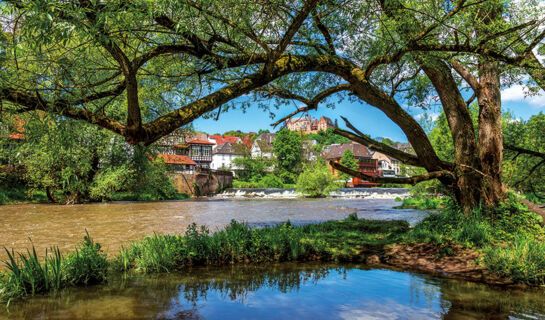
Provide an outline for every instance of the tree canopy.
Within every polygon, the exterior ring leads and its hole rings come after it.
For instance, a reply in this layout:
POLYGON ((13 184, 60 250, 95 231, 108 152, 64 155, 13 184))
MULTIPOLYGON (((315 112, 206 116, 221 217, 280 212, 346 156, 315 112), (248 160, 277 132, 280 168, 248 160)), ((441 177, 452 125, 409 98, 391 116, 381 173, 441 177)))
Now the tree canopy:
MULTIPOLYGON (((364 179, 378 182, 411 183, 438 177, 464 206, 493 205, 503 198, 502 175, 503 143, 501 129, 501 87, 521 83, 533 90, 545 87, 545 69, 537 55, 545 50, 543 24, 544 10, 539 1, 507 2, 498 0, 416 1, 404 0, 346 0, 341 2, 324 0, 282 1, 161 1, 28 1, 8 0, 1 8, 2 24, 0 40, 0 96, 3 112, 21 113, 41 110, 92 123, 122 135, 131 144, 148 144, 203 115, 217 117, 234 106, 247 107, 251 100, 240 98, 249 94, 264 107, 272 101, 279 102, 276 107, 296 101, 297 108, 277 123, 298 113, 315 109, 330 96, 345 97, 379 109, 404 131, 416 154, 409 154, 369 138, 345 119, 351 131, 335 129, 336 133, 400 160, 409 165, 423 167, 428 173, 402 181, 357 174, 364 179), (428 107, 433 104, 439 104, 444 111, 454 145, 454 160, 446 161, 439 157, 425 131, 404 106, 428 107), (479 108, 476 132, 468 107, 474 100, 479 108)), ((353 174, 350 169, 339 166, 339 170, 353 174)))

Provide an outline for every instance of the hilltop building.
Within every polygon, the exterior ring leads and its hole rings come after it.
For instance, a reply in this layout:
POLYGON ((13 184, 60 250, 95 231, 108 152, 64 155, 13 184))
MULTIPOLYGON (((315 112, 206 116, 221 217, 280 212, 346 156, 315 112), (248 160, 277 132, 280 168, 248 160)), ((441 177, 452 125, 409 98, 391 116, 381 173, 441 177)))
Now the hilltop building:
POLYGON ((307 115, 302 117, 288 119, 285 123, 286 128, 292 131, 300 131, 306 134, 315 134, 320 131, 324 131, 328 129, 334 127, 334 123, 330 118, 322 116, 319 120, 307 115))

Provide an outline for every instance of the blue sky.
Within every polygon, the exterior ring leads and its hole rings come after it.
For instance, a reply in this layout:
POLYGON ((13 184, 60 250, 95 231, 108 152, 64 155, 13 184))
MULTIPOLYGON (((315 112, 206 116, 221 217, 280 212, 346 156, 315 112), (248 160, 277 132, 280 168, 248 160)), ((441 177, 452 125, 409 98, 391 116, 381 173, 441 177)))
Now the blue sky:
MULTIPOLYGON (((398 127, 379 110, 364 103, 355 103, 344 100, 336 105, 335 109, 326 108, 322 103, 317 111, 309 112, 313 117, 326 116, 334 120, 338 118, 339 127, 344 127, 344 122, 340 119, 341 115, 347 117, 361 131, 374 137, 387 137, 396 141, 407 142, 406 137, 398 127)), ((260 129, 268 129, 272 131, 270 124, 274 121, 270 118, 268 113, 258 108, 256 104, 249 108, 245 113, 239 109, 229 111, 221 115, 218 122, 213 119, 199 119, 194 122, 194 129, 213 134, 218 132, 223 133, 230 130, 240 130, 244 132, 252 131, 256 132, 260 129)), ((504 110, 508 110, 518 118, 526 120, 536 113, 545 112, 545 94, 534 96, 526 97, 522 86, 515 86, 502 90, 502 104, 504 110)), ((276 120, 288 114, 295 109, 295 105, 282 106, 276 113, 276 120)), ((408 112, 414 115, 422 113, 422 109, 408 108, 408 112)), ((438 110, 429 110, 429 114, 437 114, 438 110)))

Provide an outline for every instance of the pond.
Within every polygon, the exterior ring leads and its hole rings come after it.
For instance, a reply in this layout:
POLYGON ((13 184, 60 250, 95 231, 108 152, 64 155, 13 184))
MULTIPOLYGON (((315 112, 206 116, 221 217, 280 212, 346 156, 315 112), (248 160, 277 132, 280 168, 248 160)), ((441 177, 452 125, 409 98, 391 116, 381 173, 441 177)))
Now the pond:
POLYGON ((55 294, 32 298, 25 301, 13 303, 8 310, 0 310, 0 319, 210 319, 405 319, 545 319, 545 304, 543 291, 504 289, 463 281, 441 279, 424 275, 380 269, 370 269, 363 265, 346 265, 303 263, 287 263, 270 265, 243 265, 224 267, 206 267, 189 269, 184 273, 152 275, 135 275, 111 279, 107 285, 68 289, 55 294))
MULTIPOLYGON (((258 226, 281 223, 289 220, 294 224, 316 223, 322 221, 343 219, 353 212, 357 212, 359 217, 371 219, 404 219, 414 224, 426 215, 424 211, 391 209, 398 203, 390 199, 330 199, 300 200, 204 200, 145 202, 122 202, 98 204, 64 205, 33 204, 0 206, 0 248, 7 247, 19 252, 34 244, 39 253, 44 253, 46 248, 54 245, 66 252, 83 239, 86 229, 94 240, 102 244, 106 252, 115 253, 122 245, 154 233, 183 233, 189 224, 194 223, 207 226, 213 231, 226 225, 233 219, 246 222, 251 225, 258 226)), ((0 262, 7 258, 6 253, 0 250, 0 262)))

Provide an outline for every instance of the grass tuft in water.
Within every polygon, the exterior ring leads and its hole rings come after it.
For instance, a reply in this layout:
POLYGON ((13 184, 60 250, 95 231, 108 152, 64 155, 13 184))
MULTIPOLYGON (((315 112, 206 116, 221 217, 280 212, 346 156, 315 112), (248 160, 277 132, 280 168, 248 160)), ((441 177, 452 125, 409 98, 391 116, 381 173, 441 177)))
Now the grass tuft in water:
POLYGON ((57 246, 45 251, 45 256, 41 263, 34 246, 25 253, 16 253, 5 248, 9 259, 5 262, 8 271, 0 274, 0 301, 8 303, 13 299, 57 290, 69 286, 90 284, 103 282, 106 278, 108 263, 106 259, 106 255, 102 253, 100 244, 94 243, 88 233, 81 244, 64 258, 57 246))

